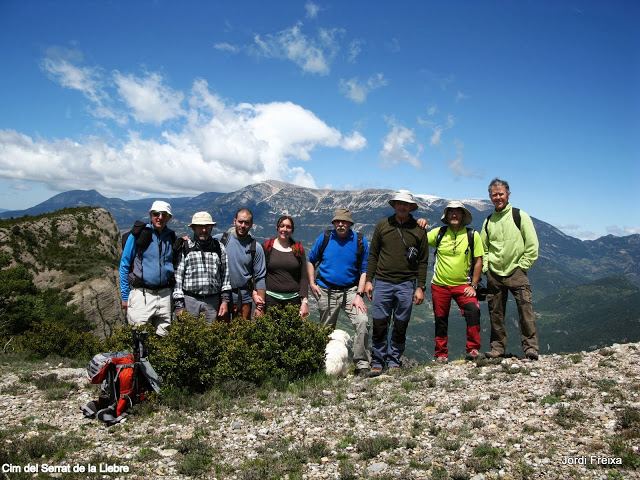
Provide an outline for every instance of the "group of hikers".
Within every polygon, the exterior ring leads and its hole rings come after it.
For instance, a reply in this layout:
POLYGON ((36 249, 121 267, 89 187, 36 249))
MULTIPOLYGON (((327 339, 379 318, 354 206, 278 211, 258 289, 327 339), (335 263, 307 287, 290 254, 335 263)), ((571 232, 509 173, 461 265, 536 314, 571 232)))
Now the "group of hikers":
POLYGON ((458 200, 446 204, 441 220, 444 225, 429 230, 425 219, 417 219, 411 214, 419 208, 415 197, 407 190, 397 191, 388 202, 395 212, 377 223, 370 244, 363 235, 353 230, 354 221, 349 208, 336 208, 332 221, 334 228, 319 235, 307 257, 302 244, 294 240, 295 222, 288 214, 279 218, 276 225, 277 235, 261 245, 249 234, 253 224, 253 213, 244 207, 236 212, 231 231, 211 236, 215 223, 208 212, 195 212, 189 226, 193 231, 193 237, 178 237, 167 225, 172 217, 171 204, 156 200, 149 211, 150 223, 127 236, 124 244, 119 273, 123 309, 130 324, 140 326, 151 322, 160 336, 168 335, 174 306, 177 316, 185 310, 196 316, 203 314, 208 323, 262 315, 268 308, 292 304, 298 306, 301 317, 309 314, 309 290, 317 301, 321 323, 335 328, 340 311, 344 311, 354 327, 353 347, 354 373, 359 376, 379 376, 386 367, 391 372, 401 369, 407 330, 413 306, 423 303, 425 296, 429 247, 435 248, 434 275, 430 286, 435 320, 435 362, 448 362, 448 322, 451 300, 455 300, 466 322, 466 359, 498 358, 506 355, 505 311, 509 290, 514 295, 519 315, 521 343, 526 360, 538 360, 538 339, 527 272, 538 258, 538 239, 530 216, 509 204, 509 182, 496 178, 488 185, 489 196, 495 209, 487 218, 479 232, 467 227, 473 221, 470 211, 458 200), (479 294, 478 290, 483 272, 487 280, 486 294, 491 322, 491 350, 481 354, 479 294), (371 304, 372 323, 370 327, 365 295, 371 304))

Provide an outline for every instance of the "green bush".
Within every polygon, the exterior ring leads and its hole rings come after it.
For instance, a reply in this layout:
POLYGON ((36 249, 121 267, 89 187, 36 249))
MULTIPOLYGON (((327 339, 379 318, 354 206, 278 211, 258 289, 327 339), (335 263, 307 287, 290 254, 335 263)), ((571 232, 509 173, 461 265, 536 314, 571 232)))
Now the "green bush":
POLYGON ((260 384, 271 378, 284 378, 290 380, 307 376, 319 370, 324 362, 324 351, 327 341, 328 329, 316 323, 310 322, 300 317, 298 308, 290 305, 283 309, 274 307, 254 321, 243 321, 235 323, 232 328, 228 343, 222 351, 215 368, 217 381, 232 378, 241 379, 260 384))
POLYGON ((62 357, 75 358, 79 358, 84 357, 89 358, 98 353, 104 351, 105 347, 104 343, 92 334, 87 332, 79 332, 71 330, 62 325, 45 321, 40 323, 34 324, 31 329, 26 332, 22 336, 17 338, 17 349, 25 352, 37 358, 44 358, 51 354, 56 354, 62 357))
MULTIPOLYGON (((161 338, 154 335, 149 335, 149 355, 151 364, 163 380, 163 392, 202 393, 214 386, 228 385, 229 381, 249 382, 259 385, 270 379, 279 378, 291 380, 307 376, 320 370, 324 362, 324 351, 327 340, 328 328, 299 317, 297 308, 290 306, 284 309, 271 309, 267 314, 250 321, 239 319, 233 321, 231 325, 215 322, 208 326, 204 320, 185 313, 173 322, 167 336, 161 338)), ((131 327, 122 327, 107 342, 108 351, 131 350, 131 327)))

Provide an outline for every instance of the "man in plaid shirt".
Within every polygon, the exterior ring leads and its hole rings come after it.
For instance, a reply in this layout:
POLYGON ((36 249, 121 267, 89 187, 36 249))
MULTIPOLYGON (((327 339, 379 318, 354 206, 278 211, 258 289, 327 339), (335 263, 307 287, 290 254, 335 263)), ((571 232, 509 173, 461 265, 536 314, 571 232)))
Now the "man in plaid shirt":
POLYGON ((222 317, 227 314, 231 291, 227 254, 224 246, 211 236, 211 231, 216 224, 208 212, 196 212, 193 217, 190 226, 194 232, 193 238, 188 240, 175 271, 175 284, 173 295, 177 316, 186 309, 193 315, 197 316, 203 312, 208 325, 218 316, 222 317))

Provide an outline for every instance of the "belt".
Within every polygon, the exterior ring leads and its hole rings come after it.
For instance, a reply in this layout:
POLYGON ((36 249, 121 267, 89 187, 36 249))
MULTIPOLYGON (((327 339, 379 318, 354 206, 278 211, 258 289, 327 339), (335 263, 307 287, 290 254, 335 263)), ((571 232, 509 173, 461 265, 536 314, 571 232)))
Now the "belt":
POLYGON ((340 286, 331 284, 323 280, 323 282, 327 285, 326 289, 333 291, 346 291, 352 288, 357 286, 357 284, 350 285, 346 286, 340 286))
POLYGON ((220 293, 206 294, 205 295, 187 291, 182 292, 186 295, 199 299, 206 299, 216 297, 220 295, 220 293))
POLYGON ((161 290, 167 289, 171 287, 168 284, 163 286, 150 286, 146 285, 141 285, 135 286, 130 284, 130 288, 137 289, 142 289, 155 295, 159 294, 161 290))

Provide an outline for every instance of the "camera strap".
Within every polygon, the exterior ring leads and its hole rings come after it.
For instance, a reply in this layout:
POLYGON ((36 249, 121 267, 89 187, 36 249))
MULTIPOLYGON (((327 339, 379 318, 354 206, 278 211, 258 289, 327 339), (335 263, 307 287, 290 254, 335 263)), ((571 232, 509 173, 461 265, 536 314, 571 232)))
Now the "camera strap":
POLYGON ((400 228, 397 227, 397 230, 402 241, 407 251, 408 251, 409 248, 406 243, 403 236, 401 231, 400 228))

